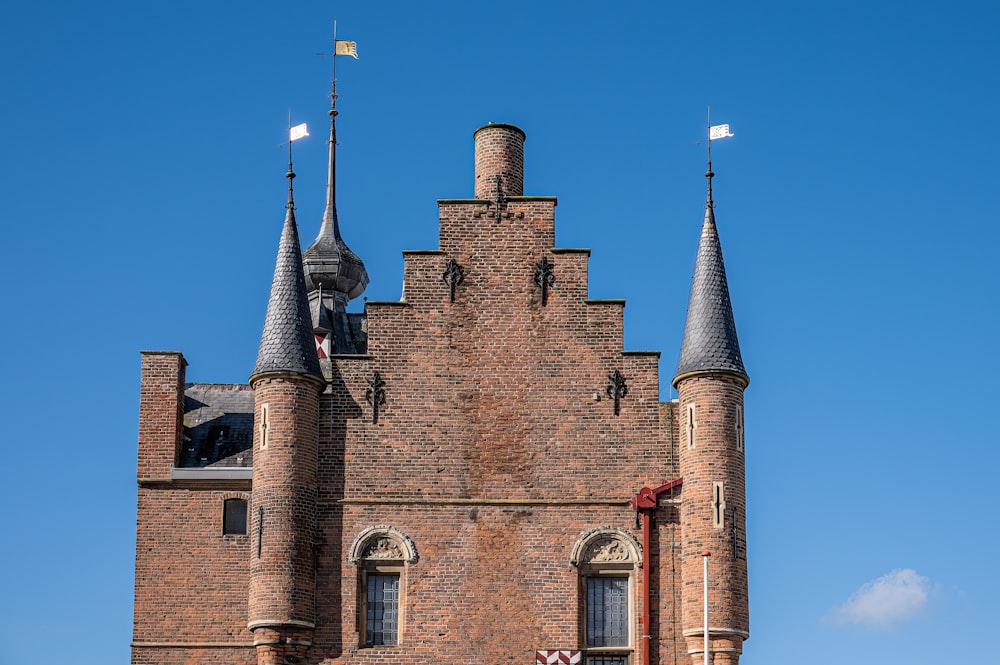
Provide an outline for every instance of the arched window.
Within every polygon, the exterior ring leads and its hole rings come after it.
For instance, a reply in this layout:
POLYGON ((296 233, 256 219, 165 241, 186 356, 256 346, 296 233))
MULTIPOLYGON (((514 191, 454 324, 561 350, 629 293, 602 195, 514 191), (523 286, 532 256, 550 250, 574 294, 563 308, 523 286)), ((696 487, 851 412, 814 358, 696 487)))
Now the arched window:
POLYGON ((358 624, 362 646, 371 647, 399 644, 404 630, 405 586, 405 576, 407 565, 417 562, 417 554, 411 539, 394 527, 381 525, 366 528, 355 540, 351 548, 349 558, 359 569, 358 624))
POLYGON ((615 527, 600 527, 587 532, 578 540, 571 556, 571 563, 579 569, 579 599, 582 645, 587 665, 626 665, 635 649, 636 631, 635 608, 635 571, 642 566, 641 545, 631 533, 615 527))

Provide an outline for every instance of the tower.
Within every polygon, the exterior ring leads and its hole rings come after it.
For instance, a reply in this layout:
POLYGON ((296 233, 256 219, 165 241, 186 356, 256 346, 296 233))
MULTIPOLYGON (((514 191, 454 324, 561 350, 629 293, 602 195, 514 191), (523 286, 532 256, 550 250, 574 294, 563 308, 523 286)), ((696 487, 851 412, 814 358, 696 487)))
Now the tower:
POLYGON ((740 353, 712 199, 712 170, 709 158, 707 201, 691 289, 678 370, 672 383, 678 391, 681 435, 678 442, 683 491, 681 514, 682 541, 683 633, 695 665, 703 662, 705 641, 702 555, 709 554, 709 656, 718 664, 738 662, 744 640, 749 637, 747 569, 745 538, 746 503, 743 416, 743 393, 749 382, 740 353))
POLYGON ((257 361, 249 381, 254 397, 253 467, 249 567, 248 629, 253 633, 258 665, 274 665, 303 661, 316 624, 315 553, 317 527, 317 485, 319 395, 325 385, 314 344, 294 208, 292 181, 295 175, 289 163, 289 196, 257 361))

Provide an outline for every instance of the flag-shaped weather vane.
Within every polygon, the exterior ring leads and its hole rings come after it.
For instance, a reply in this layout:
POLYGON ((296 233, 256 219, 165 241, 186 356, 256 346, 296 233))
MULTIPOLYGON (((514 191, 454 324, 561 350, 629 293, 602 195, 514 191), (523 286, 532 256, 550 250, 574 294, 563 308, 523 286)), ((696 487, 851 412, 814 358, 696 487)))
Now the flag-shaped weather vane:
POLYGON ((291 126, 291 112, 289 109, 288 134, 288 145, 289 157, 288 170, 286 174, 289 183, 287 208, 294 210, 293 189, 292 181, 296 176, 293 169, 292 148, 293 141, 309 136, 307 124, 303 123, 295 126, 291 126))
POLYGON ((333 35, 334 48, 332 53, 316 53, 320 56, 333 57, 333 73, 331 93, 331 109, 330 113, 333 117, 337 115, 336 106, 337 95, 336 90, 337 77, 336 73, 337 67, 337 56, 348 56, 352 57, 356 60, 359 58, 357 50, 357 42, 350 40, 337 40, 337 22, 334 20, 333 35))
POLYGON ((715 173, 712 171, 711 150, 711 141, 734 136, 730 129, 729 124, 711 125, 710 106, 708 109, 708 117, 707 166, 706 177, 708 181, 707 200, 706 206, 710 207, 714 207, 712 196, 712 179, 715 173))

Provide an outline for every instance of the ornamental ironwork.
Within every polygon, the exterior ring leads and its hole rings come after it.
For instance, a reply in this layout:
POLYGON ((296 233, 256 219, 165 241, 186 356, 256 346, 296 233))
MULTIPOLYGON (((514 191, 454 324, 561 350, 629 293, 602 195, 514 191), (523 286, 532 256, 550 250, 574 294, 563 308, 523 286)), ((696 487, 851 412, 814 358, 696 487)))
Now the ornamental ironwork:
POLYGON ((535 264, 533 281, 541 290, 541 305, 547 306, 548 290, 555 283, 554 269, 554 263, 550 261, 546 255, 535 264))
POLYGON ((375 424, 378 422, 380 407, 384 405, 386 400, 385 393, 385 383, 381 377, 379 372, 376 371, 366 390, 365 397, 366 401, 372 405, 372 423, 375 424))
POLYGON ((442 281, 449 286, 449 292, 450 302, 454 303, 455 299, 456 288, 464 282, 464 270, 458 262, 452 257, 448 262, 445 270, 442 275, 442 281))
POLYGON ((628 392, 625 375, 616 369, 613 373, 608 375, 609 384, 605 387, 607 396, 613 398, 614 402, 614 415, 620 415, 620 400, 627 396, 628 392))

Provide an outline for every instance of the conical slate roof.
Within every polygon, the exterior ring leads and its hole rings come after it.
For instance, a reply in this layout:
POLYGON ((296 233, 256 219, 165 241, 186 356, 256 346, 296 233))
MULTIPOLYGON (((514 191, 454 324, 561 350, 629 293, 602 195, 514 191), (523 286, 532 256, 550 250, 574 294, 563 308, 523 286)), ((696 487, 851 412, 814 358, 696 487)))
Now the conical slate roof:
POLYGON ((720 242, 717 230, 711 199, 709 195, 698 251, 690 295, 685 329, 678 368, 674 381, 675 387, 679 378, 689 373, 709 371, 730 372, 749 378, 742 361, 732 309, 720 242))
POLYGON ((293 208, 290 201, 279 244, 275 270, 257 359, 252 376, 270 372, 289 372, 312 376, 322 379, 313 333, 302 263, 300 244, 293 208))

